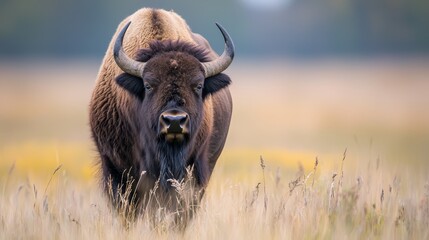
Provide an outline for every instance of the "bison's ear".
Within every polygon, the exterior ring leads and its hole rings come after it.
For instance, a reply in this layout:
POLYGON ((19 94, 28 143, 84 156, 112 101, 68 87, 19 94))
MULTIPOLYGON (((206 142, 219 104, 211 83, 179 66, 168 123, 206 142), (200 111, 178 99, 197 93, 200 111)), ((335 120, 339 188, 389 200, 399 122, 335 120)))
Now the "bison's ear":
POLYGON ((203 98, 210 94, 212 94, 226 87, 230 84, 231 84, 231 80, 229 76, 225 74, 221 73, 216 75, 205 79, 204 83, 203 94, 203 98))
POLYGON ((123 88, 133 95, 137 97, 141 100, 144 98, 144 89, 143 80, 140 78, 131 75, 126 73, 121 73, 116 79, 116 83, 123 88))

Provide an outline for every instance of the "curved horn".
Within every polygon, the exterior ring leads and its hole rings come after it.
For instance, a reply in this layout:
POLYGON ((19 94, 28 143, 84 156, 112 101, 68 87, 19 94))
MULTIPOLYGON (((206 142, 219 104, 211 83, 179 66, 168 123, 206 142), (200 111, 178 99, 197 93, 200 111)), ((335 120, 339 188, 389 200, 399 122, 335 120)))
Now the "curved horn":
POLYGON ((235 48, 232 40, 227 32, 220 24, 216 23, 217 26, 221 32, 224 38, 225 44, 224 52, 223 52, 221 56, 214 60, 210 62, 208 62, 202 63, 205 73, 205 78, 207 78, 213 76, 222 72, 223 71, 228 68, 228 67, 231 63, 234 57, 234 50, 235 48))
POLYGON ((132 22, 128 22, 118 35, 115 41, 114 50, 113 55, 114 53, 114 59, 118 66, 125 72, 132 75, 137 77, 141 77, 144 69, 145 63, 137 61, 127 56, 123 49, 123 39, 126 31, 131 23, 132 22))

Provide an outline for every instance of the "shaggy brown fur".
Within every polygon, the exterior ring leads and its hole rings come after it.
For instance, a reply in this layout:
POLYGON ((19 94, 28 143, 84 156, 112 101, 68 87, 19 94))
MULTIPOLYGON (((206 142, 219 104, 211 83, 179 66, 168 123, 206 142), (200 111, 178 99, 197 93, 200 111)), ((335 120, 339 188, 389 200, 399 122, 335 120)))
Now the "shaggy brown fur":
POLYGON ((172 188, 170 179, 183 180, 186 174, 186 168, 193 168, 191 201, 193 205, 198 203, 224 145, 228 131, 232 110, 232 100, 227 86, 230 82, 229 76, 221 74, 202 80, 204 86, 200 93, 189 86, 196 87, 203 71, 200 62, 213 60, 217 55, 202 36, 192 33, 184 20, 177 14, 163 10, 141 9, 123 21, 114 35, 101 65, 90 105, 90 122, 93 138, 99 153, 103 185, 106 191, 113 193, 112 203, 117 205, 118 195, 125 194, 126 187, 130 187, 138 205, 143 209, 162 207, 170 211, 180 211, 177 192, 172 188), (191 123, 190 136, 186 143, 179 147, 163 143, 156 134, 157 123, 161 112, 171 108, 179 108, 189 114, 191 123), (124 38, 123 44, 126 55, 135 56, 138 61, 148 61, 142 79, 122 72, 114 61, 112 52, 115 39, 122 28, 128 21, 132 22, 124 38), (156 191, 157 201, 152 202, 153 206, 149 206, 148 195, 158 180, 161 186, 156 191), (132 184, 124 187, 126 181, 132 184), (144 89, 151 85, 150 90, 144 89))

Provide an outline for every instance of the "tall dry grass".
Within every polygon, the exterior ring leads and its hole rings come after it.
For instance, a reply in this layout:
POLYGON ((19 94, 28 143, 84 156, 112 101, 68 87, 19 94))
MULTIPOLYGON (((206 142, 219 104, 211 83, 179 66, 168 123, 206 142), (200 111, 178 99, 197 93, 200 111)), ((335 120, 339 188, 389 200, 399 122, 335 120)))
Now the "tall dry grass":
MULTIPOLYGON (((295 174, 285 174, 270 165, 270 161, 261 157, 257 172, 248 173, 254 176, 245 182, 231 180, 220 171, 215 172, 209 187, 197 212, 184 231, 173 227, 164 217, 155 222, 150 217, 142 215, 131 221, 110 207, 106 198, 100 191, 96 183, 84 184, 70 179, 61 167, 52 170, 52 175, 47 177, 45 181, 34 182, 13 175, 15 170, 13 165, 1 180, 0 215, 0 238, 5 239, 198 239, 377 239, 429 239, 429 176, 410 176, 407 171, 396 170, 378 158, 373 161, 363 161, 356 164, 347 161, 347 150, 338 159, 338 167, 320 168, 321 159, 316 158, 313 167, 307 170, 301 166, 295 174)), ((175 182, 178 192, 183 183, 175 182)), ((162 208, 152 214, 162 214, 162 208)))

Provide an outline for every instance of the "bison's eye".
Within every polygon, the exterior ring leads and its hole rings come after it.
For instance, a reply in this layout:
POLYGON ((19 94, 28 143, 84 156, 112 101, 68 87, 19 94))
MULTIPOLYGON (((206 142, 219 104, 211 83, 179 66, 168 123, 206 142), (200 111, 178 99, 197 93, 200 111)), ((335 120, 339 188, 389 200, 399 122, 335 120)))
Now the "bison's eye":
POLYGON ((201 92, 203 86, 201 83, 199 84, 195 87, 195 91, 199 93, 200 92, 201 92))
POLYGON ((150 84, 146 83, 145 82, 144 86, 147 92, 148 90, 149 92, 152 91, 152 86, 150 84))

